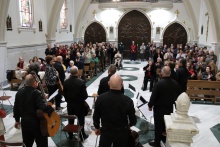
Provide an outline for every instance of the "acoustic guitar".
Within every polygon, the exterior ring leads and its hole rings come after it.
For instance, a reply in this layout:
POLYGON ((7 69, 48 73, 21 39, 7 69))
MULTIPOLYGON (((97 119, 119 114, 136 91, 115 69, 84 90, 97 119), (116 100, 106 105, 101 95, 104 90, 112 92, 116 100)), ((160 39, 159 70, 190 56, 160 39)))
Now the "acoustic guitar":
MULTIPOLYGON (((41 130, 42 135, 45 136, 49 136, 51 137, 55 135, 59 129, 60 125, 60 119, 58 114, 54 111, 52 112, 50 116, 46 113, 41 110, 37 110, 37 115, 40 120, 41 130)), ((32 75, 38 83, 41 93, 41 94, 45 99, 45 93, 43 88, 38 77, 34 71, 31 72, 32 75)), ((51 105, 52 107, 52 103, 48 102, 48 105, 51 105)), ((46 103, 46 100, 45 101, 46 103)))

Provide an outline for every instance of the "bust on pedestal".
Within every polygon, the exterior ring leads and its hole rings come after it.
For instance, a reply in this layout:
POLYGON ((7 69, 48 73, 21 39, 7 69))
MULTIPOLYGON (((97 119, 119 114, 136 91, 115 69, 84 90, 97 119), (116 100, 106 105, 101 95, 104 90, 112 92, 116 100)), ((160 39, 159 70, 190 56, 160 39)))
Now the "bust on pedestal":
POLYGON ((199 131, 195 123, 192 118, 188 116, 188 112, 190 105, 190 100, 187 94, 185 92, 181 94, 180 94, 176 102, 176 109, 177 111, 173 113, 170 114, 172 115, 165 115, 164 118, 166 127, 167 137, 166 143, 167 147, 189 147, 192 142, 193 142, 192 137, 199 133, 199 131))

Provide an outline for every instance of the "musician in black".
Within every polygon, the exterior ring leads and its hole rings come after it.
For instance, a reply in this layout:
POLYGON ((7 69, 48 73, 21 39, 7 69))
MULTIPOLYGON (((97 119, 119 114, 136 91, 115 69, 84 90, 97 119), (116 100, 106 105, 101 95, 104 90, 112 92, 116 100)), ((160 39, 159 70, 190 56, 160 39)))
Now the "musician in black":
POLYGON ((21 124, 22 131, 22 135, 23 141, 26 146, 27 147, 32 147, 34 142, 35 141, 38 147, 48 147, 48 141, 47 136, 43 136, 41 132, 40 126, 40 122, 37 116, 37 109, 39 109, 46 113, 48 113, 49 116, 54 110, 51 106, 46 103, 45 99, 41 96, 40 92, 36 89, 38 87, 38 83, 31 74, 28 74, 25 79, 26 82, 26 86, 20 89, 17 93, 15 97, 15 101, 13 110, 14 114, 15 121, 15 128, 19 129, 19 128, 21 124), (21 117, 21 122, 20 120, 21 117))
POLYGON ((99 147, 109 147, 113 144, 114 147, 127 147, 128 143, 129 134, 130 126, 132 126, 136 124, 137 119, 135 115, 135 111, 133 102, 130 98, 126 96, 121 92, 122 84, 122 80, 120 76, 116 74, 115 74, 111 76, 109 83, 110 87, 110 91, 106 92, 106 93, 99 95, 95 104, 95 109, 93 117, 94 125, 96 129, 95 131, 96 135, 101 135, 99 145, 99 147), (101 118, 101 122, 102 126, 100 130, 100 120, 101 118))
MULTIPOLYGON (((64 81, 63 89, 63 93, 65 98, 66 103, 67 101, 67 106, 68 114, 71 115, 75 115, 78 117, 80 125, 81 126, 83 127, 81 131, 80 136, 81 141, 83 141, 88 138, 88 135, 85 134, 84 129, 85 119, 86 109, 84 103, 88 96, 85 83, 83 80, 78 78, 78 69, 76 66, 72 66, 70 70, 70 78, 64 81)), ((71 139, 73 138, 73 134, 71 133, 69 133, 69 139, 71 139)), ((70 122, 68 123, 73 124, 74 122, 74 120, 72 119, 68 121, 70 122)))
POLYGON ((158 81, 156 85, 154 86, 150 99, 149 104, 148 102, 149 111, 154 111, 154 115, 155 135, 155 141, 149 143, 149 145, 156 147, 160 147, 160 142, 161 140, 165 142, 166 138, 165 137, 166 133, 165 132, 165 128, 164 115, 170 115, 173 111, 173 105, 174 105, 177 98, 181 93, 181 89, 179 84, 174 80, 170 77, 171 72, 169 66, 164 66, 161 73, 162 75, 162 79, 158 81))
MULTIPOLYGON (((109 80, 112 75, 116 73, 116 66, 112 64, 112 65, 109 66, 108 71, 108 76, 101 79, 100 82, 98 89, 98 95, 100 95, 104 93, 109 91, 110 89, 108 83, 109 80)), ((124 88, 123 85, 121 90, 124 95, 124 88)))
MULTIPOLYGON (((58 73, 60 82, 62 83, 59 83, 63 85, 61 85, 60 86, 64 85, 63 84, 64 82, 65 76, 64 67, 63 69, 62 63, 63 59, 62 56, 57 56, 56 59, 54 66, 54 67, 58 73)), ((63 108, 60 107, 62 96, 62 95, 63 94, 59 93, 58 94, 55 98, 56 108, 58 110, 63 108)))

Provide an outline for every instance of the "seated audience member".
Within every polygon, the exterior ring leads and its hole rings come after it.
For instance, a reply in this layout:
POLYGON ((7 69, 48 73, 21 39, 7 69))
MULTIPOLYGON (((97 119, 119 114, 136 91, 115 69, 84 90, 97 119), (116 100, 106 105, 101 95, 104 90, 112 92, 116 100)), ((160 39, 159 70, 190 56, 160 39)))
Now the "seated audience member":
POLYGON ((119 51, 120 50, 118 50, 114 57, 115 59, 115 64, 113 65, 118 66, 120 66, 121 62, 121 59, 122 57, 119 51))
POLYGON ((214 61, 215 65, 217 61, 217 55, 215 55, 213 50, 211 50, 210 53, 210 59, 214 61))
POLYGON ((214 60, 212 60, 207 64, 211 67, 211 71, 215 76, 217 74, 218 70, 218 68, 215 63, 214 60))
POLYGON ((95 63, 95 76, 97 73, 97 66, 99 61, 97 57, 96 58, 96 54, 92 54, 92 57, 90 59, 90 63, 95 63))
POLYGON ((216 77, 216 81, 220 81, 220 70, 219 70, 215 77, 216 77))
POLYGON ((210 66, 206 66, 206 71, 201 73, 203 74, 202 75, 201 80, 215 81, 216 79, 214 74, 213 76, 213 73, 211 71, 211 67, 210 66))
POLYGON ((34 62, 38 62, 38 57, 36 56, 34 56, 32 60, 34 62))
POLYGON ((173 60, 173 53, 172 53, 170 48, 168 48, 166 53, 164 55, 164 60, 173 60))
POLYGON ((70 73, 71 66, 72 68, 74 65, 74 61, 72 60, 70 60, 69 64, 71 65, 67 67, 66 72, 66 73, 70 73))
MULTIPOLYGON (((201 73, 205 71, 207 63, 206 65, 206 62, 204 62, 204 57, 202 56, 200 57, 198 57, 198 62, 196 64, 196 70, 197 74, 201 74, 201 73)), ((199 75, 199 76, 200 76, 201 75, 199 75)))
POLYGON ((179 49, 179 52, 176 57, 176 60, 179 60, 181 58, 186 58, 186 56, 182 49, 179 49))
POLYGON ((45 49, 45 53, 46 57, 48 55, 55 55, 56 52, 55 51, 53 47, 52 49, 50 44, 48 44, 47 47, 46 51, 45 49))
POLYGON ((187 66, 186 67, 190 75, 189 79, 192 80, 197 80, 197 74, 191 62, 187 62, 187 66))
POLYGON ((27 65, 24 61, 22 57, 19 57, 19 63, 18 61, 16 69, 19 70, 27 70, 27 65))

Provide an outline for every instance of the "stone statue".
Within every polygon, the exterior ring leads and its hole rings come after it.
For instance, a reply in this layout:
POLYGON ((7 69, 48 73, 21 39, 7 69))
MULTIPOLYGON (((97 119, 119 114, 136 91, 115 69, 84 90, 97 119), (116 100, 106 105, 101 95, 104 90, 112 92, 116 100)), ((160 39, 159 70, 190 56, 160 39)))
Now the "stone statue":
POLYGON ((6 22, 7 30, 12 30, 12 26, 11 17, 8 15, 6 22))

